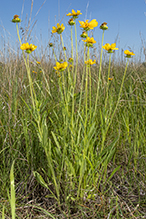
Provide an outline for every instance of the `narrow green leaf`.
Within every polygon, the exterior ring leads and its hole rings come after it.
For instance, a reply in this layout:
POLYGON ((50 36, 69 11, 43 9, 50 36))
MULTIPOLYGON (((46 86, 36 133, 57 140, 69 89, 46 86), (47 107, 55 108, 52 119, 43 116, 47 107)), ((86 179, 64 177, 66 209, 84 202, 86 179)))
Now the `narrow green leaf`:
POLYGON ((15 194, 14 179, 14 162, 15 162, 14 160, 11 167, 10 176, 10 181, 11 195, 10 201, 11 203, 11 209, 12 219, 15 219, 15 194))
POLYGON ((2 219, 5 219, 4 212, 4 207, 3 205, 2 214, 2 219))
POLYGON ((33 171, 33 173, 37 181, 44 187, 48 189, 49 189, 47 185, 42 177, 37 171, 33 171))

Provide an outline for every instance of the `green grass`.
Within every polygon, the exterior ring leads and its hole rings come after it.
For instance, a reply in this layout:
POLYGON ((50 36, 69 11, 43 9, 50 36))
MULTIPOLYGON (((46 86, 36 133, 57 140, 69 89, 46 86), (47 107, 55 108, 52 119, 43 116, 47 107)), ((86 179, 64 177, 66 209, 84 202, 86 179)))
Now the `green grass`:
MULTIPOLYGON (((110 218, 139 218, 145 215, 145 173, 146 167, 145 163, 146 127, 146 114, 145 105, 146 97, 145 92, 146 88, 145 79, 145 67, 141 66, 133 67, 129 66, 119 104, 106 136, 104 134, 106 123, 109 118, 107 113, 112 111, 116 105, 123 72, 123 66, 113 66, 114 78, 109 85, 109 96, 108 109, 104 108, 106 83, 101 89, 96 114, 94 117, 90 118, 90 113, 88 113, 88 120, 86 130, 84 126, 86 118, 84 113, 83 98, 81 102, 80 112, 78 113, 80 89, 76 89, 76 93, 74 115, 74 130, 71 126, 71 116, 65 117, 64 114, 72 112, 71 99, 66 109, 60 98, 59 88, 57 84, 58 79, 55 74, 45 68, 51 90, 51 97, 47 94, 45 82, 42 78, 42 73, 32 75, 37 96, 39 110, 41 117, 39 123, 43 138, 39 135, 36 121, 32 114, 31 101, 29 90, 29 84, 26 75, 26 71, 20 72, 21 64, 15 65, 15 75, 9 73, 11 67, 14 72, 14 62, 1 66, 1 115, 0 113, 1 133, 0 139, 1 145, 1 154, 0 158, 1 166, 0 170, 1 202, 1 213, 4 206, 5 218, 10 217, 10 207, 7 192, 10 186, 9 179, 9 174, 13 160, 15 160, 14 172, 15 180, 16 206, 16 218, 30 218, 34 215, 41 215, 50 218, 49 213, 56 218, 60 215, 63 219, 68 217, 77 218, 86 218, 86 214, 90 218, 104 218, 108 216, 110 218), (104 137, 104 148, 101 152, 103 135, 104 137), (7 69, 7 74, 3 76, 7 69)), ((96 78, 98 70, 98 65, 93 71, 93 78, 96 78)), ((92 92, 92 103, 94 106, 95 96, 95 92, 92 92)), ((95 79, 93 80, 93 90, 97 88, 95 79)), ((105 75, 109 69, 104 67, 105 75)), ((78 74, 82 74, 81 70, 78 74)))
MULTIPOLYGON (((12 59, 7 62, 0 62, 0 79, 1 83, 0 100, 0 176, 0 214, 2 218, 100 218, 145 218, 146 204, 146 174, 146 137, 146 85, 145 66, 130 61, 126 72, 126 58, 124 63, 111 62, 110 70, 106 61, 91 67, 85 66, 80 62, 74 64, 74 70, 65 69, 59 78, 53 69, 54 63, 42 60, 40 64, 25 62, 25 52, 22 58, 12 59), (108 76, 113 77, 113 81, 108 81, 108 76), (36 70, 37 74, 32 72, 36 70)), ((88 49, 88 57, 93 56, 92 51, 88 49)), ((64 51, 63 59, 67 61, 66 53, 64 51)), ((79 61, 83 56, 78 52, 79 61)), ((58 59, 61 54, 57 54, 58 59)))

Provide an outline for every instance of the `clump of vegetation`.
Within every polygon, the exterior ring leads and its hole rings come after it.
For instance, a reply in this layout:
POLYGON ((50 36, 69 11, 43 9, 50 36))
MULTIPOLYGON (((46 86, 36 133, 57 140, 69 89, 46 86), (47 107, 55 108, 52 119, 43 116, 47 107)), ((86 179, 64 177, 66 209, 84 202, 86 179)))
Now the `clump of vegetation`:
POLYGON ((106 21, 101 24, 102 38, 100 56, 100 60, 92 59, 96 41, 94 37, 90 37, 90 32, 99 25, 96 19, 83 21, 79 21, 82 32, 83 54, 79 52, 76 26, 81 12, 72 10, 67 16, 71 17, 68 23, 70 27, 71 48, 69 53, 64 45, 63 36, 65 25, 59 23, 51 29, 53 34, 58 34, 61 43, 56 48, 53 42, 48 44, 52 52, 55 62, 40 61, 35 53, 37 46, 27 42, 22 42, 19 26, 21 20, 17 14, 11 21, 16 25, 17 34, 22 52, 22 57, 17 57, 8 63, 0 63, 1 84, 0 101, 1 110, 0 119, 0 127, 1 131, 0 140, 0 160, 1 164, 0 173, 1 198, 0 211, 3 218, 56 218, 144 218, 146 207, 146 191, 145 176, 146 164, 145 160, 146 152, 146 112, 145 108, 146 98, 146 87, 144 66, 132 65, 131 57, 135 54, 131 51, 125 49, 125 64, 119 64, 112 61, 112 56, 116 49, 116 43, 107 43, 103 45, 105 33, 108 28, 106 21), (101 60, 105 51, 109 57, 108 64, 101 60), (73 31, 75 31, 75 48, 73 40, 73 31))

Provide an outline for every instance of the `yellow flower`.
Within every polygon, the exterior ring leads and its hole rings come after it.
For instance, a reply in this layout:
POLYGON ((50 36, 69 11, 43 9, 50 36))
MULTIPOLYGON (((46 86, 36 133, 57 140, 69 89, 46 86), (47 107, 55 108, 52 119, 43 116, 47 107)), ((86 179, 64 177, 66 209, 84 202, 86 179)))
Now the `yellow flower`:
POLYGON ((93 47, 93 44, 96 43, 96 42, 93 37, 89 38, 91 37, 87 37, 85 40, 81 40, 85 42, 86 42, 86 46, 89 47, 93 47))
POLYGON ((59 25, 61 24, 57 23, 57 27, 53 26, 52 29, 53 27, 52 33, 56 33, 56 31, 59 35, 60 34, 64 31, 65 27, 63 24, 59 25))
POLYGON ((38 47, 32 44, 29 45, 29 43, 23 43, 20 47, 21 50, 26 50, 26 51, 28 54, 35 50, 35 49, 38 47))
POLYGON ((19 15, 14 15, 13 19, 12 20, 13 23, 17 23, 21 22, 21 18, 20 20, 19 15))
POLYGON ((129 51, 130 50, 125 50, 124 53, 124 55, 125 53, 127 58, 131 58, 132 55, 136 55, 134 53, 129 51))
POLYGON ((84 23, 84 21, 79 21, 79 22, 81 26, 80 27, 84 29, 86 31, 91 30, 89 29, 93 29, 98 26, 98 21, 97 23, 96 19, 94 19, 91 21, 89 23, 87 19, 84 23))
POLYGON ((114 47, 116 47, 116 43, 111 44, 111 45, 109 43, 105 44, 103 47, 102 45, 103 49, 104 49, 108 51, 108 53, 113 53, 113 50, 117 50, 119 49, 114 47))
POLYGON ((62 63, 56 62, 56 66, 54 67, 53 68, 57 71, 64 71, 68 65, 68 63, 66 62, 62 63))
POLYGON ((108 80, 111 81, 114 79, 109 77, 108 80))
POLYGON ((82 14, 78 9, 76 13, 72 8, 72 13, 68 13, 67 16, 73 16, 74 20, 76 17, 77 19, 79 15, 82 14))
POLYGON ((40 64, 40 62, 39 61, 35 61, 38 63, 36 64, 40 64))
POLYGON ((85 64, 90 65, 96 64, 96 60, 93 61, 90 59, 86 61, 85 60, 85 64))
POLYGON ((109 29, 108 28, 107 23, 105 22, 101 24, 100 29, 105 30, 109 29))

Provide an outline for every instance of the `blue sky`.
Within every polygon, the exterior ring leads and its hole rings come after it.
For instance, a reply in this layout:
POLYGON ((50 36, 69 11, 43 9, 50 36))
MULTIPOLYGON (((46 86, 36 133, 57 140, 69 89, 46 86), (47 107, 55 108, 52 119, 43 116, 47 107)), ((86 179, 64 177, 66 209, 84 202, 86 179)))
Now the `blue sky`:
MULTIPOLYGON (((44 1, 45 0, 34 0, 32 15, 32 18, 36 24, 31 34, 31 36, 33 43, 37 43, 41 41, 45 46, 49 41, 51 36, 50 32, 55 24, 60 21, 64 24, 66 28, 62 35, 66 41, 70 33, 70 28, 67 24, 69 17, 66 16, 66 13, 71 12, 72 9, 81 11, 82 15, 79 16, 78 20, 84 21, 86 19, 96 19, 99 24, 94 31, 94 37, 97 42, 98 47, 98 42, 101 43, 102 31, 98 28, 103 22, 107 22, 109 29, 105 33, 104 43, 114 43, 116 38, 118 35, 117 46, 120 49, 128 49, 129 46, 135 53, 138 58, 140 55, 140 49, 142 48, 142 44, 140 36, 140 31, 143 39, 146 39, 146 18, 145 14, 146 10, 146 4, 144 0, 83 0, 85 1, 77 0, 46 0, 44 4, 41 9, 40 8, 44 1), (38 12, 37 16, 35 18, 34 17, 38 12)), ((21 26, 25 28, 27 17, 27 15, 29 19, 31 4, 31 0, 7 0, 3 1, 1 0, 0 15, 0 51, 4 40, 8 42, 13 45, 17 44, 16 43, 16 35, 15 24, 11 23, 11 19, 13 18, 13 15, 18 14, 22 19, 21 26), (23 15, 22 12, 22 7, 23 9, 23 15)), ((78 24, 77 30, 79 36, 82 32, 78 24)), ((142 61, 144 60, 144 56, 142 56, 142 61)))

